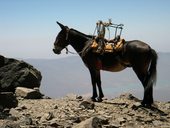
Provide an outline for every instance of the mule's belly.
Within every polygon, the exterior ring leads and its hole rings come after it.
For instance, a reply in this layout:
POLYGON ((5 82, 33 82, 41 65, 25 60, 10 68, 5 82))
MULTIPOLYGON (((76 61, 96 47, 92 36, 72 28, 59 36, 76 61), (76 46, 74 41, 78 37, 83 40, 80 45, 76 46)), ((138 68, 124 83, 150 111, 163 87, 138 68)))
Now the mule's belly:
POLYGON ((123 70, 127 67, 126 66, 119 64, 113 64, 112 66, 102 65, 102 70, 113 72, 118 72, 123 70))
POLYGON ((121 57, 120 59, 120 56, 112 54, 105 54, 99 61, 101 64, 102 68, 100 69, 107 71, 114 72, 118 72, 123 70, 127 67, 124 63, 124 59, 123 61, 121 57))

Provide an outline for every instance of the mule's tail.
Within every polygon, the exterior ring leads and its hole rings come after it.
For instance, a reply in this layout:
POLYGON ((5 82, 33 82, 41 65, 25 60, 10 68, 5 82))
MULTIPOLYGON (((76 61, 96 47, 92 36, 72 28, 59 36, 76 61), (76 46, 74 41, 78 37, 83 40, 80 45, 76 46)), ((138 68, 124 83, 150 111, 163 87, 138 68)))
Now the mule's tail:
POLYGON ((152 85, 156 85, 157 75, 157 62, 158 56, 155 50, 153 49, 150 50, 150 55, 151 59, 150 64, 148 70, 148 76, 147 83, 147 87, 145 88, 146 90, 152 87, 154 86, 152 85))

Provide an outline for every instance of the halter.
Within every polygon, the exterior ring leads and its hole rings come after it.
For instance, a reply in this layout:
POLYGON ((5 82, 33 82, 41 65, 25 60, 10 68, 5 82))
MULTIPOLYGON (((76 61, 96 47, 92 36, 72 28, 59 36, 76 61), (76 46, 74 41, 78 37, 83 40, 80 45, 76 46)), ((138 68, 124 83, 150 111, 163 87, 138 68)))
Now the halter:
POLYGON ((69 32, 70 30, 67 26, 66 33, 66 42, 68 40, 69 32))
MULTIPOLYGON (((66 51, 66 54, 70 53, 73 54, 80 54, 84 51, 83 50, 79 52, 75 53, 77 52, 72 52, 68 50, 67 46, 64 47, 66 51)), ((66 30, 66 40, 68 43, 68 38, 70 30, 68 27, 66 30)))
MULTIPOLYGON (((66 39, 65 37, 66 42, 68 42, 68 38, 70 29, 67 27, 66 32, 66 39)), ((65 47, 66 53, 66 54, 70 53, 73 54, 77 54, 75 53, 74 53, 68 50, 67 46, 65 46, 64 48, 63 46, 63 50, 65 47)))

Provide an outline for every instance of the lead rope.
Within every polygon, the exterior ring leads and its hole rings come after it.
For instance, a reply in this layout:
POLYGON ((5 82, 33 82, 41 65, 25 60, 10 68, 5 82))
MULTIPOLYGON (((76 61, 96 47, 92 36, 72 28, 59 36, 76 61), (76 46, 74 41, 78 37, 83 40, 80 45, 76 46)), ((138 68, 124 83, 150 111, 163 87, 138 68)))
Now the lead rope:
POLYGON ((68 53, 75 54, 79 54, 74 52, 69 51, 67 47, 65 47, 66 53, 67 55, 68 53))
POLYGON ((70 53, 73 54, 79 54, 74 52, 69 51, 67 47, 65 47, 66 51, 66 54, 70 53))
POLYGON ((73 52, 69 51, 67 47, 65 47, 66 53, 67 55, 69 53, 77 55, 82 53, 83 51, 83 50, 79 52, 73 52))

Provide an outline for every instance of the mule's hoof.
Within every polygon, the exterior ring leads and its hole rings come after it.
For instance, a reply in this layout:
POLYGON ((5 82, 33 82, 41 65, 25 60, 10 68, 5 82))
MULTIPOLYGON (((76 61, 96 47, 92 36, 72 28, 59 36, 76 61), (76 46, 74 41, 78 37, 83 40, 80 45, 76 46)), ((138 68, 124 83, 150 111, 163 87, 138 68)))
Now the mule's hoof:
POLYGON ((151 108, 152 107, 152 103, 146 103, 142 101, 141 104, 143 107, 147 108, 151 108))
POLYGON ((98 97, 96 99, 97 102, 102 102, 104 100, 102 98, 98 97))
POLYGON ((103 99, 98 97, 96 98, 91 97, 91 100, 94 102, 102 102, 103 100, 103 99))
POLYGON ((91 97, 91 99, 93 102, 97 102, 96 98, 91 97))

